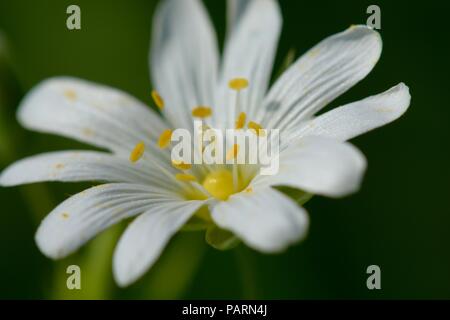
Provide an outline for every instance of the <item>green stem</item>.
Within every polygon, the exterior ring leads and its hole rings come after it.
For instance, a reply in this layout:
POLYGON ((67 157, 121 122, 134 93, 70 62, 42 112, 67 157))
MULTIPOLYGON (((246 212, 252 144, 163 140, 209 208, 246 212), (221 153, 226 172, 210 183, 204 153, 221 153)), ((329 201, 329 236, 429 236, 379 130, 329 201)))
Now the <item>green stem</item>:
POLYGON ((69 299, 81 299, 85 300, 90 299, 100 300, 112 298, 111 292, 113 291, 112 272, 112 258, 115 245, 123 229, 121 225, 116 225, 107 230, 99 236, 96 237, 88 246, 85 251, 58 262, 57 263, 54 274, 52 298, 60 300, 69 299), (68 290, 66 283, 69 276, 66 272, 68 265, 79 265, 81 272, 81 290, 68 290))
POLYGON ((206 251, 206 246, 201 232, 182 232, 174 238, 168 248, 165 249, 164 253, 149 273, 149 276, 143 281, 147 281, 146 289, 143 295, 148 299, 179 299, 184 296, 196 273, 206 251))
POLYGON ((255 272, 254 263, 250 254, 252 253, 242 245, 235 249, 237 266, 239 271, 242 285, 243 299, 257 299, 258 296, 257 279, 255 272))

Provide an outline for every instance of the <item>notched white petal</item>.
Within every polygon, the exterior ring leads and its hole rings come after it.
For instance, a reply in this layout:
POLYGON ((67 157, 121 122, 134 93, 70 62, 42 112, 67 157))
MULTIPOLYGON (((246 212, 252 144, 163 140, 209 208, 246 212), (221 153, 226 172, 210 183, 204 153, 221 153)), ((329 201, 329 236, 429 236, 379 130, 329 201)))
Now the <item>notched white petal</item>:
POLYGON ((43 132, 56 134, 75 139, 99 147, 108 149, 118 153, 128 153, 129 147, 135 145, 137 141, 144 141, 149 142, 157 137, 158 133, 165 128, 163 121, 152 111, 142 103, 125 93, 109 87, 70 77, 56 77, 43 81, 29 92, 20 105, 18 113, 19 122, 26 128, 43 132))
POLYGON ((288 186, 301 189, 310 193, 333 197, 341 197, 355 192, 359 189, 366 167, 366 161, 364 155, 356 148, 350 144, 341 142, 328 138, 312 136, 298 139, 280 154, 280 159, 279 170, 277 174, 272 176, 261 176, 256 178, 254 184, 257 185, 279 185, 288 186))
POLYGON ((279 128, 293 128, 303 121, 316 113, 322 108, 361 80, 370 72, 377 62, 380 56, 382 48, 381 36, 375 31, 365 26, 353 26, 345 31, 334 35, 327 38, 314 47, 301 57, 283 74, 273 87, 266 98, 259 117, 264 117, 268 127, 279 128))
POLYGON ((162 111, 174 128, 192 128, 191 109, 197 106, 214 106, 214 89, 217 79, 218 64, 219 58, 218 48, 215 31, 201 0, 167 0, 161 1, 155 13, 152 32, 152 40, 150 61, 152 81, 155 87, 165 102, 166 107, 162 111))
POLYGON ((336 108, 305 123, 295 134, 298 136, 317 135, 334 138, 343 141, 348 140, 374 129, 389 123, 397 119, 405 113, 410 104, 411 98, 408 87, 405 84, 401 83, 396 86, 380 94, 376 95, 336 108))
POLYGON ((130 224, 122 236, 116 248, 113 260, 113 269, 114 277, 119 285, 123 287, 129 285, 143 275, 156 261, 171 238, 205 202, 202 201, 174 201, 154 206, 136 219, 130 224))
POLYGON ((309 224, 309 219, 305 210, 297 205, 294 201, 285 196, 279 192, 269 187, 267 188, 256 189, 249 193, 245 193, 237 194, 231 197, 226 201, 218 202, 212 209, 212 217, 216 224, 222 228, 233 232, 245 243, 249 246, 264 253, 274 253, 282 251, 292 244, 300 240, 306 236, 309 224))
POLYGON ((141 183, 143 184, 151 182, 148 172, 140 166, 132 164, 128 161, 106 153, 86 151, 62 151, 37 155, 17 161, 3 171, 0 176, 0 185, 5 186, 12 186, 47 181, 61 181, 66 182, 89 181, 99 181, 120 182, 141 183))
POLYGON ((35 238, 37 245, 44 255, 54 259, 63 258, 76 250, 93 237, 110 226, 122 220, 146 211, 153 205, 177 199, 175 195, 168 193, 155 192, 148 186, 129 184, 106 184, 88 189, 71 197, 59 205, 43 220, 38 229, 35 238))
POLYGON ((234 93, 227 85, 230 80, 236 78, 246 78, 249 82, 249 86, 240 93, 240 111, 246 112, 252 120, 256 109, 260 106, 267 91, 282 24, 281 12, 276 0, 252 0, 245 4, 242 2, 234 3, 239 11, 235 18, 239 20, 230 32, 225 46, 221 80, 219 84, 219 100, 216 107, 218 111, 214 114, 215 120, 218 124, 224 124, 231 128, 238 115, 235 111, 236 98, 234 93))

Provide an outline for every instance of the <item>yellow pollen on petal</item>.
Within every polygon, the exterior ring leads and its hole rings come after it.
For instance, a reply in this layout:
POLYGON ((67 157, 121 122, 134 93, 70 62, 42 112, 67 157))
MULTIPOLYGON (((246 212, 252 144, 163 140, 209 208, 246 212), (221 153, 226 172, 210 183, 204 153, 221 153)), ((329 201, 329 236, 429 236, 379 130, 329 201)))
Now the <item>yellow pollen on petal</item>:
POLYGON ((202 184, 206 191, 216 199, 224 201, 228 199, 230 195, 234 194, 234 188, 233 177, 230 171, 223 169, 217 171, 213 171, 207 175, 202 184))
POLYGON ((251 187, 249 187, 245 189, 244 192, 247 193, 252 193, 253 192, 253 188, 251 187))
POLYGON ((161 134, 158 141, 158 146, 162 149, 167 148, 170 143, 172 135, 172 130, 168 129, 165 129, 161 134))
POLYGON ((248 128, 254 131, 256 135, 261 136, 265 135, 264 134, 263 127, 259 124, 255 122, 251 121, 248 124, 248 128))
POLYGON ((192 166, 191 164, 185 163, 182 161, 173 160, 172 163, 172 165, 176 168, 180 170, 189 170, 192 166))
POLYGON ((68 219, 70 217, 69 213, 65 212, 61 214, 61 217, 64 219, 68 219))
POLYGON ((68 100, 75 101, 77 97, 77 95, 75 91, 71 89, 68 89, 64 91, 64 95, 68 100))
POLYGON ((236 158, 239 152, 239 146, 238 144, 234 144, 233 147, 228 150, 226 156, 226 160, 230 160, 236 158))
POLYGON ((190 182, 197 181, 196 177, 192 175, 181 173, 177 174, 176 173, 175 178, 178 180, 184 182, 190 182))
POLYGON ((192 115, 193 117, 202 118, 206 118, 211 116, 212 114, 212 110, 210 107, 204 106, 198 106, 192 110, 192 115))
POLYGON ((144 142, 139 142, 132 151, 129 158, 131 162, 135 163, 136 162, 143 156, 145 150, 145 146, 144 142))
POLYGON ((62 163, 57 163, 55 166, 56 169, 62 169, 66 166, 62 163))
POLYGON ((249 82, 247 79, 243 78, 236 78, 229 81, 229 87, 234 90, 239 91, 244 89, 248 87, 249 86, 249 82))
POLYGON ((165 104, 164 100, 163 99, 156 90, 153 90, 151 93, 152 98, 156 106, 161 110, 164 108, 165 104))
POLYGON ((235 123, 235 129, 239 130, 240 129, 244 128, 246 121, 246 114, 245 112, 241 112, 238 117, 235 123))

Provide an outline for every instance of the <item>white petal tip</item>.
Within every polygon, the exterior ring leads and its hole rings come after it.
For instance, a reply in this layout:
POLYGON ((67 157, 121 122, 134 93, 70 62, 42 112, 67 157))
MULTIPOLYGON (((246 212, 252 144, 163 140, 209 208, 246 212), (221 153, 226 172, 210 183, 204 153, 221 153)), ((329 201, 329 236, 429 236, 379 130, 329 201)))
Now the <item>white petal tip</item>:
POLYGON ((62 248, 58 247, 56 243, 54 241, 50 241, 48 236, 43 228, 39 227, 37 232, 36 233, 35 238, 35 242, 38 248, 41 252, 42 254, 51 259, 54 260, 60 259, 66 257, 67 255, 66 251, 62 248))
POLYGON ((10 179, 8 176, 8 169, 5 169, 0 175, 0 186, 3 187, 7 187, 11 186, 10 179))
POLYGON ((123 261, 119 262, 120 258, 114 255, 113 262, 113 276, 117 285, 122 288, 127 287, 136 282, 145 272, 138 273, 131 271, 134 269, 129 265, 129 261, 123 261))

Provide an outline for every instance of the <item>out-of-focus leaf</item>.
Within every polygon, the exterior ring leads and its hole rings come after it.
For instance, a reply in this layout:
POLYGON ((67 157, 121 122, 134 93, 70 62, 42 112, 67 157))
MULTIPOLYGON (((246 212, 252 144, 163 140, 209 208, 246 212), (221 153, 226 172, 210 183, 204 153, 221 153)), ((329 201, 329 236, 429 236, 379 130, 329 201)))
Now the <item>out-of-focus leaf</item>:
POLYGON ((107 230, 95 238, 82 251, 56 263, 54 274, 53 285, 51 295, 53 299, 65 300, 80 299, 91 299, 100 300, 113 298, 113 293, 112 258, 115 245, 123 229, 122 225, 118 224, 107 230), (71 265, 76 265, 80 267, 81 273, 81 290, 74 289, 70 291, 67 287, 67 280, 70 275, 66 273, 67 267, 71 265))
POLYGON ((142 296, 148 299, 178 299, 183 298, 186 291, 193 280, 199 266, 203 259, 207 247, 199 232, 184 232, 177 235, 171 242, 155 265, 150 271, 147 277, 141 280, 141 284, 146 286, 142 296))

